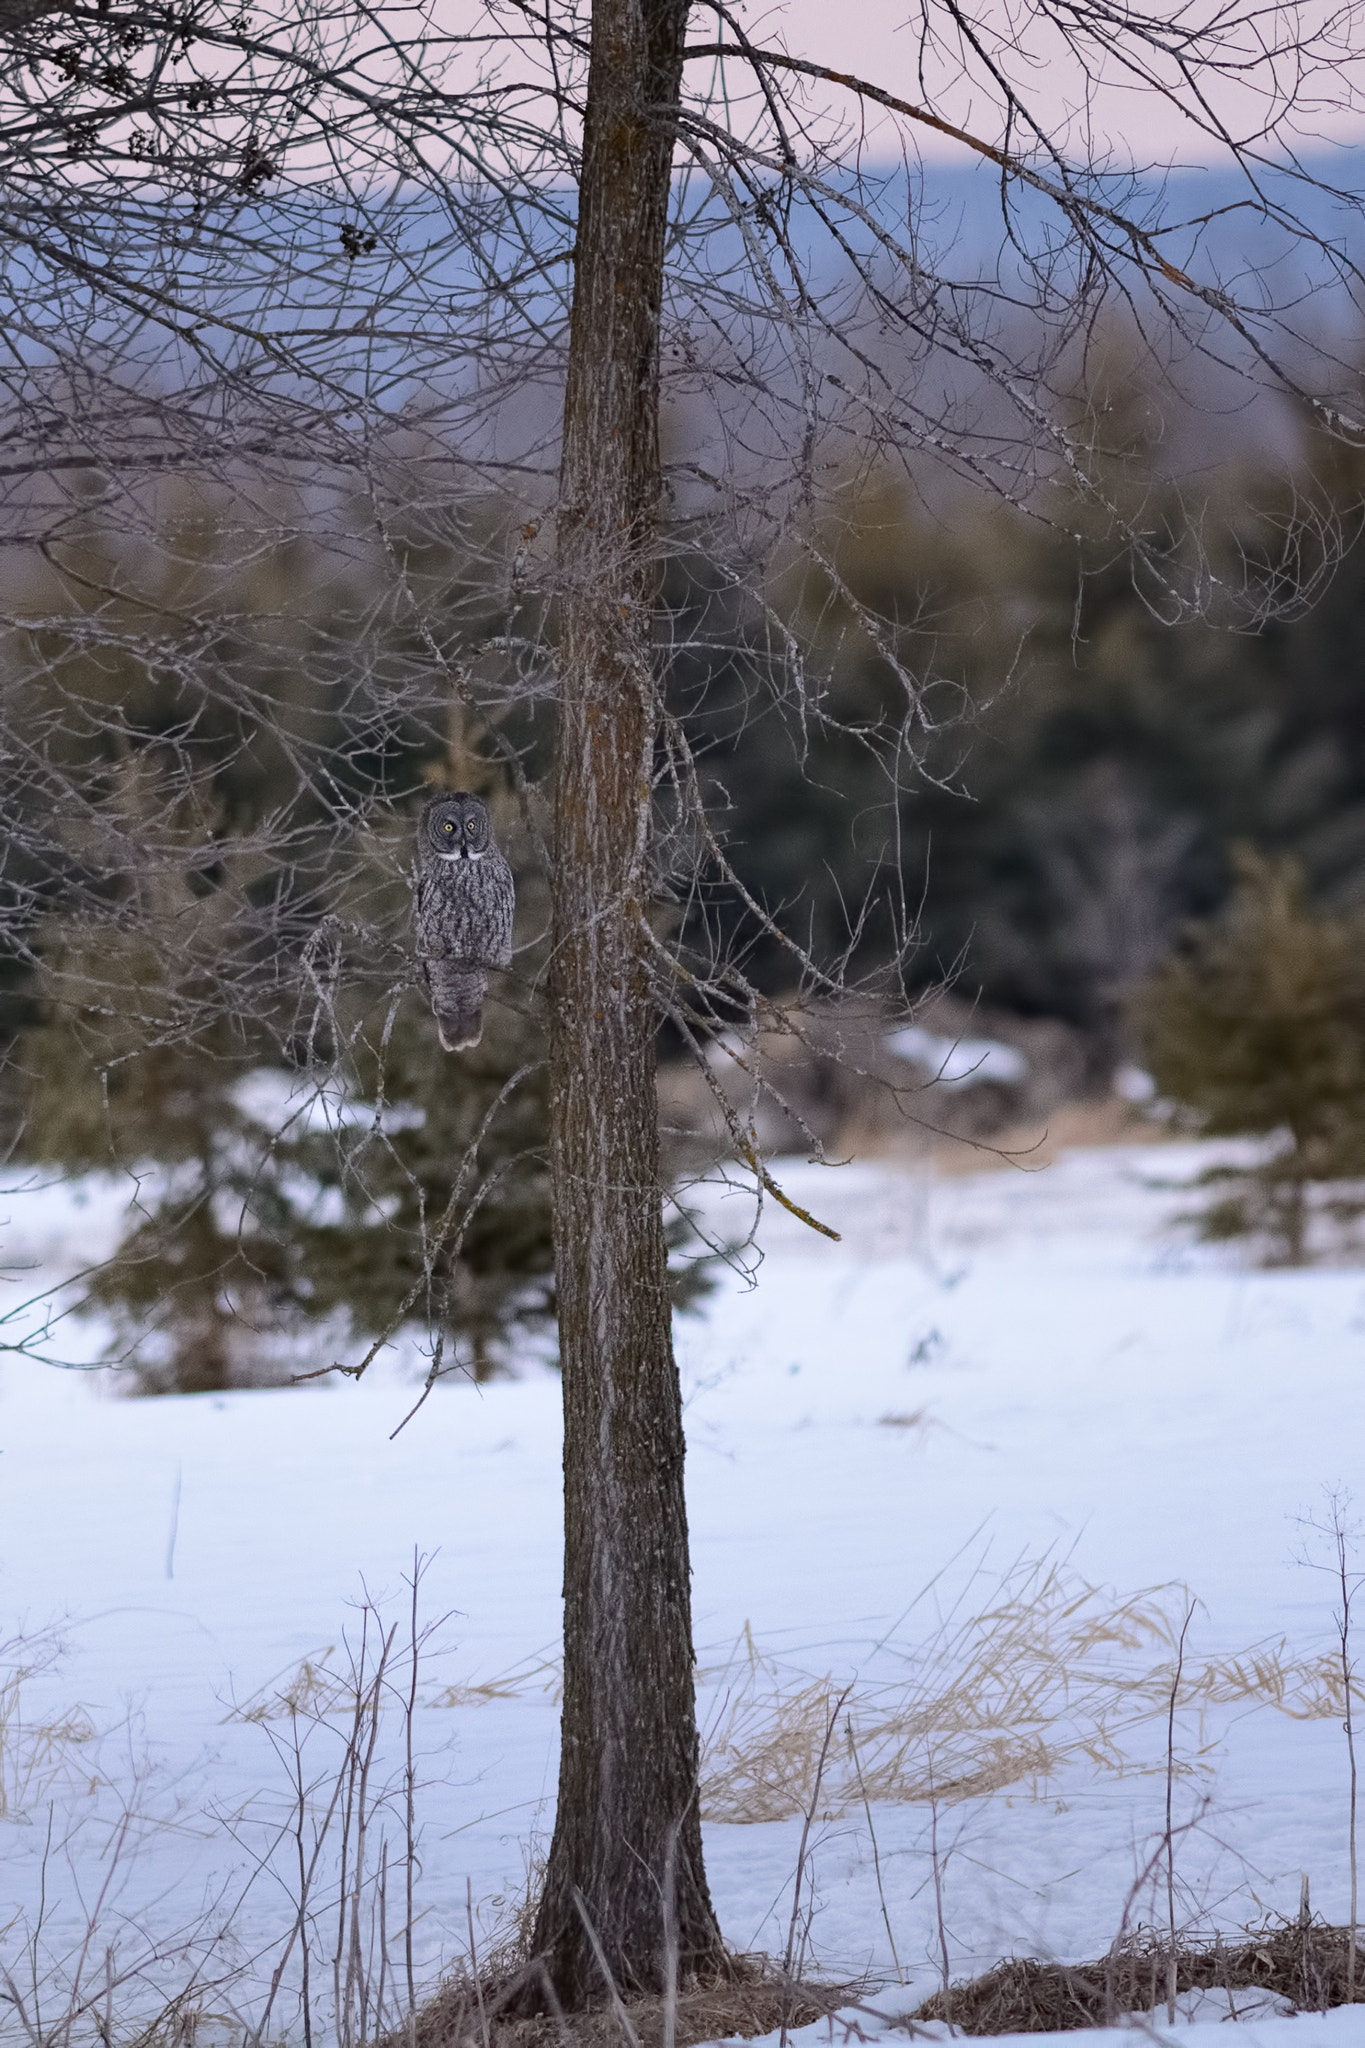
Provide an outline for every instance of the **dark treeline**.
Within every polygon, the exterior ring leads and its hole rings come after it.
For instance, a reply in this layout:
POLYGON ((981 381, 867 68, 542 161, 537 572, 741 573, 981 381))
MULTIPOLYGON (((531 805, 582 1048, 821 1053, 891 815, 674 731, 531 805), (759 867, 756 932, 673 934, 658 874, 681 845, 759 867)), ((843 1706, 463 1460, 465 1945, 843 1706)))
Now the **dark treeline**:
MULTIPOLYGON (((1067 1019, 1092 1043, 1097 1079, 1120 1052, 1124 1000, 1191 918, 1214 914, 1228 897, 1239 843, 1299 859, 1314 895, 1336 907, 1365 898, 1365 595, 1357 548, 1365 459, 1307 442, 1297 465, 1243 454, 1209 476, 1197 523, 1211 593, 1205 617, 1169 624, 1102 540, 1087 540, 1082 507, 1055 504, 1052 522, 980 499, 925 504, 873 476, 846 490, 828 524, 828 582, 806 561, 755 601, 676 548, 661 596, 671 691, 738 875, 790 931, 873 972, 892 951, 896 915, 915 921, 914 986, 955 975, 960 992, 1006 1010, 1067 1019), (806 642, 810 703, 793 719, 771 684, 788 627, 806 642), (926 679, 923 714, 888 752, 906 673, 926 679), (1281 599, 1294 579, 1309 595, 1286 614, 1281 599)), ((181 491, 163 515, 164 555, 122 557, 116 537, 93 531, 66 554, 80 576, 10 583, 0 655, 41 757, 88 790, 59 859, 27 856, 22 810, 44 792, 15 764, 6 885, 26 905, 29 942, 3 962, 7 1032, 40 1020, 39 971, 84 857, 91 874, 112 864, 90 835, 134 803, 133 841, 183 873, 193 896, 236 896, 236 916, 216 912, 233 973, 267 973, 286 942, 294 958, 325 913, 370 911, 401 947, 403 827, 436 780, 456 773, 503 792, 513 834, 517 815, 499 758, 518 757, 533 789, 552 754, 552 708, 513 688, 517 646, 544 631, 523 613, 508 567, 519 541, 516 509, 485 502, 410 537, 301 533, 298 508, 280 519, 280 546, 236 551, 231 502, 181 491), (497 736, 451 725, 452 685, 477 670, 484 706, 509 679, 497 736), (130 797, 129 760, 173 763, 178 812, 155 823, 155 777, 130 797), (93 592, 88 613, 72 602, 81 577, 93 592), (121 624, 107 596, 125 590, 121 624)), ((1142 443, 1115 460, 1130 502, 1145 495, 1153 530, 1189 528, 1189 485, 1178 507, 1142 443)), ((749 919, 738 897, 722 891, 679 907, 743 940, 749 919)), ((747 956, 758 981, 775 993, 791 982, 790 955, 758 931, 747 956)), ((277 1011, 274 1056, 287 1058, 299 1020, 277 1011)))
MULTIPOLYGON (((0 655, 14 723, 31 748, 6 774, 11 951, 3 963, 7 1119, 19 1160, 69 1171, 160 1164, 160 1193, 90 1290, 144 1387, 224 1384, 259 1375, 265 1333, 298 1333, 338 1313, 369 1339, 418 1312, 471 1371, 489 1370, 510 1331, 553 1315, 543 1144, 544 830, 553 709, 520 668, 555 628, 518 589, 519 509, 489 497, 379 532, 344 507, 279 506, 274 539, 224 489, 163 491, 151 550, 74 515, 57 569, 12 554, 0 655), (521 875, 518 956, 479 1053, 452 1078, 412 971, 407 880, 413 822, 434 781, 480 788, 521 875), (479 1172, 448 1210, 447 1171, 510 1082, 515 1100, 481 1143, 479 1172), (332 1076, 308 1112, 284 1108, 289 1076, 332 1076), (249 1090, 261 1068, 277 1076, 264 1109, 249 1090)), ((1061 491, 1041 517, 982 499, 910 494, 874 473, 833 491, 822 543, 756 591, 701 565, 678 529, 658 605, 670 701, 738 881, 792 934, 894 1003, 949 980, 969 1001, 1073 1026, 1097 1091, 1128 1056, 1131 999, 1194 919, 1217 914, 1234 890, 1241 846, 1296 860, 1314 900, 1336 910, 1365 902, 1365 605, 1356 543, 1365 461, 1304 437, 1297 461, 1242 452, 1177 500, 1145 413, 1112 404, 1113 490, 1197 564, 1209 591, 1203 615, 1171 623, 1061 491), (796 642, 807 651, 800 710, 784 704, 779 676, 796 642)), ((733 886, 702 895, 667 784, 660 787, 660 866, 685 878, 671 913, 780 997, 800 974, 733 886)))
MULTIPOLYGON (((953 978, 960 994, 1008 1011, 1065 1019, 1083 1034, 1097 1086, 1127 1051, 1126 1002, 1191 920, 1217 914, 1233 889, 1238 845, 1296 857, 1315 897, 1337 908, 1365 899, 1365 592, 1357 543, 1365 472, 1360 459, 1309 447, 1297 466, 1240 456, 1210 476, 1198 519, 1211 593, 1206 617, 1171 624, 1075 515, 1054 525, 988 504, 929 509, 874 483, 830 536, 830 556, 847 591, 870 617, 903 621, 892 644, 807 570, 799 588, 782 594, 829 668, 821 722, 794 728, 772 712, 750 719, 743 664, 730 663, 725 704, 708 704, 706 768, 727 804, 733 862, 752 890, 832 951, 853 940, 865 966, 890 950, 895 903, 918 925, 912 984, 953 978), (898 702, 897 664, 927 677, 928 728, 907 731, 894 802, 888 799, 888 762, 862 739, 898 702), (1281 600, 1295 578, 1306 598, 1287 612, 1281 600)), ((1149 495, 1152 527, 1181 530, 1174 496, 1132 450, 1124 489, 1149 495)), ((789 974, 780 947, 764 942, 755 964, 774 988, 789 974)), ((743 910, 731 902, 714 913, 742 928, 743 910)))

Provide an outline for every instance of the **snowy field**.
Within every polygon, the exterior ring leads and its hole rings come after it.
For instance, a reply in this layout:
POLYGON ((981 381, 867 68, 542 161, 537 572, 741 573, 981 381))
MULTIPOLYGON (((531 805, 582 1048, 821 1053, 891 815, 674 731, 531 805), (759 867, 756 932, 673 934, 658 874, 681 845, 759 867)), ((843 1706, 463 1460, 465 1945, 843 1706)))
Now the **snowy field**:
MULTIPOLYGON (((1175 1713, 1173 1807, 1179 1924, 1233 1929, 1298 1907, 1302 1874, 1329 1920, 1347 1917, 1347 1753, 1332 1677, 1334 1590, 1321 1522, 1328 1490, 1358 1488, 1365 1436, 1365 1271, 1262 1272, 1187 1240, 1169 1182, 1197 1168, 1196 1147, 1165 1145, 1072 1151, 1041 1172, 783 1166, 783 1186, 843 1234, 838 1245, 769 1210, 756 1286, 728 1278, 678 1333, 688 1406, 689 1482, 710 1879, 726 1936, 740 1948, 786 1949, 803 1806, 812 1806, 807 1963, 850 1975, 871 1972, 897 2012, 957 1977, 1013 1952, 1078 1959, 1103 1953, 1119 1928, 1164 1921, 1167 1712, 1187 1589, 1193 1600, 1175 1713), (817 1789, 817 1756, 839 1695, 846 1694, 817 1789)), ((360 1385, 136 1402, 112 1395, 105 1379, 9 1355, 0 1364, 0 1554, 8 1667, 32 1667, 0 1696, 0 1785, 11 1968, 91 1970, 180 1937, 263 1983, 298 1907, 291 1870, 292 1732, 301 1730, 314 1820, 344 1752, 345 1672, 363 1629, 398 1627, 370 1789, 392 1787, 365 1852, 387 1883, 386 1928, 404 1921, 403 1715, 413 1553, 428 1639, 416 1681, 417 1965, 423 1976, 506 1933, 553 1815, 560 1534, 558 1385, 552 1375, 440 1388, 395 1438, 414 1397, 410 1362, 360 1385)), ((108 1242, 118 1198, 90 1183, 5 1196, 4 1285, 10 1309, 108 1242)), ((1361 2010, 1329 2017, 1332 2048, 1365 2041, 1361 2010)), ((99 1333, 64 1326, 51 1348, 93 1357, 99 1333)), ((714 1196, 710 1211, 739 1236, 748 1213, 714 1196)))

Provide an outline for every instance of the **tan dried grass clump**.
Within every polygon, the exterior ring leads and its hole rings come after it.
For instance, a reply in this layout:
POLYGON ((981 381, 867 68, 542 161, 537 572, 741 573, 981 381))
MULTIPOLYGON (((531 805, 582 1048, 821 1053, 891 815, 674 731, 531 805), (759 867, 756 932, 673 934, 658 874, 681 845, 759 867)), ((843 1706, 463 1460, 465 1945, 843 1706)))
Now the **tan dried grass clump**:
MULTIPOLYGON (((1079 2030, 1109 2024, 1121 2013, 1154 2011, 1166 2000, 1170 1949, 1154 1934, 1131 1941, 1096 1961, 1071 1966, 1028 1958, 1009 1959, 978 1978, 935 1992, 912 2016, 915 2021, 949 2020, 957 2031, 975 2036, 1079 2030)), ((1239 1943, 1182 1940, 1176 1947, 1175 1995, 1199 1989, 1226 1993, 1232 2019, 1238 1995, 1270 1993, 1296 2011, 1324 2011, 1348 2002, 1348 1929, 1300 1918, 1270 1923, 1239 1943)), ((1356 1984, 1353 2002, 1365 2003, 1365 1985, 1356 1984)))
MULTIPOLYGON (((1021 1786, 1034 1796, 1064 1765, 1078 1761, 1114 1775, 1164 1768, 1165 1727, 1188 1593, 1178 1586, 1149 1589, 1123 1601, 1047 1560, 1020 1565, 986 1588, 982 1611, 970 1611, 971 1586, 958 1598, 957 1611, 919 1643, 887 1646, 905 1667, 904 1679, 854 1684, 827 1754, 831 1710, 844 1687, 828 1676, 792 1685, 746 1633, 742 1658, 701 1674, 723 1701, 704 1742, 702 1808, 705 1819, 742 1825, 778 1821, 819 1807, 817 1818, 831 1818, 867 1802, 955 1802, 1021 1786)), ((1266 1705, 1297 1720, 1341 1716, 1345 1706, 1339 1658, 1293 1659, 1281 1641, 1180 1669, 1179 1698, 1183 1714, 1238 1702, 1266 1705)))
MULTIPOLYGON (((246 1700, 234 1705, 224 1719, 262 1725, 298 1717, 307 1719, 350 1718, 354 1711, 356 1679, 350 1646, 344 1642, 323 1646, 265 1684, 246 1700)), ((422 1708, 449 1709, 486 1705, 540 1694, 557 1699, 560 1685, 559 1659, 542 1658, 484 1681, 447 1683, 435 1689, 424 1684, 417 1702, 422 1708)))
MULTIPOLYGON (((485 1971, 477 1981, 467 1972, 447 1980, 434 1999, 417 2013, 415 2027, 393 2037, 387 2048, 665 2048, 669 2030, 663 1996, 626 1993, 572 2016, 552 2011, 532 2017, 509 2017, 505 2008, 519 2001, 530 1983, 527 1970, 485 1971)), ((672 2037, 676 2048, 697 2048, 697 2044, 734 2038, 752 2039, 780 2029, 806 2025, 831 2013, 860 1995, 861 1985, 796 1982, 775 1971, 761 1958, 739 1957, 724 1979, 680 1990, 675 1999, 672 2037)))
POLYGON ((97 1731, 86 1709, 79 1704, 35 1719, 28 1711, 25 1695, 30 1682, 53 1671, 62 1661, 65 1646, 58 1630, 46 1629, 0 1641, 0 1819, 17 1822, 61 1792, 90 1791, 100 1775, 85 1753, 96 1741, 97 1731))
MULTIPOLYGON (((831 1816, 862 1802, 954 1801, 1025 1783, 1036 1790, 1070 1757, 1084 1755, 1097 1767, 1122 1771, 1130 1762, 1126 1737, 1135 1723, 1148 1721, 1169 1690, 1168 1668, 1151 1662, 1152 1651, 1174 1648, 1172 1588, 1120 1601, 1047 1562, 1021 1566, 991 1586, 987 1607, 964 1621, 953 1614, 926 1640, 898 1651, 906 1679, 859 1687, 821 1781, 821 1811, 831 1816)), ((707 1742, 702 1789, 703 1811, 707 1819, 755 1823, 809 1811, 836 1687, 827 1679, 784 1693, 778 1673, 750 1647, 749 1657, 707 1742)))

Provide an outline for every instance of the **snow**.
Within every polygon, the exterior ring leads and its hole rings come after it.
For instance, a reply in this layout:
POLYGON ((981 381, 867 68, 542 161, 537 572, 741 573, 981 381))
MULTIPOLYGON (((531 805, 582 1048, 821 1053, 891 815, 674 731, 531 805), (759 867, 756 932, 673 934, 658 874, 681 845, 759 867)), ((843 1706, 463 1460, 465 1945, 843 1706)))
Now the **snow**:
MULTIPOLYGON (((1196 1247, 1172 1220, 1207 1151, 1170 1143, 1069 1152, 1047 1168, 775 1164, 783 1191, 842 1233, 830 1243, 769 1202, 754 1285, 733 1273, 677 1332, 686 1399, 700 1713, 711 1742, 706 1854, 722 1926, 739 1948, 785 1951, 801 1820, 827 1704, 844 1688, 869 1804, 840 1733, 815 1805, 804 1962, 871 1982, 866 2005, 902 2016, 941 1981, 935 1862, 954 1977, 1016 1952, 1079 1960, 1103 1953, 1121 1925, 1163 1923, 1166 1705, 1187 1586, 1194 1598, 1175 1722, 1175 1866, 1181 1926, 1233 1930, 1298 1906, 1302 1872, 1326 1918, 1347 1917, 1347 1758, 1339 1708, 1323 1688, 1336 1642, 1323 1522, 1329 1491, 1357 1483, 1365 1430, 1365 1272, 1346 1267, 1259 1273, 1226 1248, 1196 1247)), ((124 1942, 209 1939, 230 1917, 234 1966, 264 1977, 292 1909, 275 1839, 290 1814, 283 1691, 306 1658, 318 1671, 308 1770, 335 1771, 342 1727, 326 1693, 358 1642, 365 1594, 406 1641, 407 1576, 421 1552, 420 1614, 437 1622, 419 1683, 420 1969, 426 1976, 467 1950, 466 1889, 480 1948, 507 1927, 553 1818, 561 1453, 556 1378, 531 1364, 519 1380, 438 1388, 410 1422, 420 1361, 397 1354, 364 1383, 152 1401, 117 1398, 99 1371, 66 1371, 13 1351, 0 1362, 0 1637, 25 1637, 32 1676, 0 1693, 0 1828, 18 1943, 44 1911, 43 1958, 75 1955, 96 1908, 124 1942)), ((100 1330, 67 1320, 44 1331, 27 1301, 114 1241, 128 1190, 89 1182, 24 1187, 2 1199, 5 1338, 87 1365, 99 1357, 100 1330)), ((1339 2048, 1365 2040, 1364 2009, 1244 2024, 1255 2041, 1339 2048)), ((701 1194, 712 1227, 739 1241, 752 1223, 751 1197, 711 1187, 701 1194)), ((403 1727, 389 1713, 374 1781, 399 1784, 403 1727)), ((401 1798, 385 1819, 391 1856, 401 1853, 401 1798)), ((1210 2021, 1191 2011, 1180 2036, 1192 2048, 1210 2021)))
POLYGON ((1157 1095, 1156 1084, 1152 1076, 1143 1069, 1135 1065, 1128 1064, 1119 1067, 1113 1077, 1113 1091, 1124 1101, 1138 1106, 1152 1105, 1157 1095))
POLYGON ((1018 1048, 990 1039, 936 1035, 923 1026, 913 1025, 902 1027, 885 1038, 886 1049, 896 1056, 931 1071, 940 1085, 949 1088, 966 1088, 984 1079, 1009 1084, 1022 1081, 1028 1073, 1028 1060, 1018 1048))
MULTIPOLYGON (((1362 2033, 1360 2009, 1343 2007, 1324 2013, 1300 2013, 1291 2020, 1239 1999, 1235 2013, 1229 2013, 1226 1997, 1214 2002, 1210 1994, 1201 1994, 1201 2004, 1187 2008, 1198 2018, 1177 2018, 1181 2048, 1222 2048, 1228 2038, 1224 2030, 1233 2016, 1239 2023, 1238 2048, 1290 2048, 1336 2048, 1357 2048, 1362 2033), (1211 2009, 1221 2001, 1221 2012, 1211 2009)), ((902 1997, 878 1997, 835 2015, 832 2023, 823 2021, 788 2030, 787 2041, 795 2048, 829 2048, 830 2043, 903 2039, 909 2001, 902 1997)), ((1133 2048, 1134 2031, 1157 2043, 1168 2033, 1164 2007, 1157 2015, 1134 2015, 1123 2025, 1085 2030, 1085 2048, 1133 2048)), ((1029 2043, 1029 2048, 1077 2048, 1075 2031, 995 2038, 1029 2043)), ((945 2023, 915 2024, 916 2038, 949 2039, 945 2023)), ((782 2036, 777 2032, 754 2041, 753 2048, 774 2048, 782 2036)))

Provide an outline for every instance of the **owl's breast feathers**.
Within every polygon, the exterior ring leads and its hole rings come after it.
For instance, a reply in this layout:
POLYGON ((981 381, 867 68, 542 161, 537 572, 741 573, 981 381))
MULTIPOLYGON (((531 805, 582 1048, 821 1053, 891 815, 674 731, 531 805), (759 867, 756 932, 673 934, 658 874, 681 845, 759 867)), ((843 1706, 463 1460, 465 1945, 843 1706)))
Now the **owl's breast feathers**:
POLYGON ((443 962, 483 968, 505 968, 511 961, 515 887, 511 869, 495 846, 476 862, 442 860, 425 863, 418 879, 415 908, 419 951, 425 963, 443 962))

